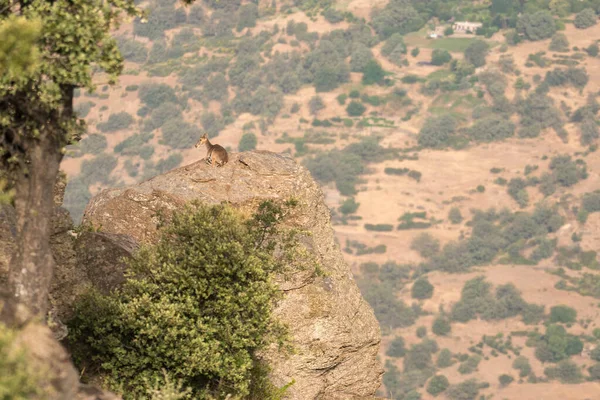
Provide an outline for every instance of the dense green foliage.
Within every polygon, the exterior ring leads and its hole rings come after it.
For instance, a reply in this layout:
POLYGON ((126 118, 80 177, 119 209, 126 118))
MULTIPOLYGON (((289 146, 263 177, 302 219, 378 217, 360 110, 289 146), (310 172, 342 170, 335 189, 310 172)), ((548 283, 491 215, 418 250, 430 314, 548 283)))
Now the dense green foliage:
POLYGON ((430 381, 428 382, 427 387, 427 392, 434 396, 436 396, 441 393, 445 391, 450 385, 448 379, 443 375, 437 375, 432 377, 430 381))
POLYGON ((239 152, 254 150, 256 148, 257 142, 257 138, 255 134, 253 133, 245 133, 240 140, 238 147, 239 152))
POLYGON ((134 118, 129 113, 125 112, 119 112, 121 113, 111 114, 106 122, 96 124, 97 129, 103 132, 113 132, 119 130, 126 129, 134 122, 134 118))
POLYGON ((556 362, 564 360, 573 355, 580 354, 583 349, 583 344, 579 338, 568 333, 562 325, 551 324, 548 325, 544 334, 533 338, 533 344, 535 347, 535 355, 537 359, 543 362, 556 362))
POLYGON ((574 24, 576 28, 581 29, 585 29, 590 27, 596 24, 598 18, 595 11, 590 8, 586 8, 577 14, 574 20, 574 24))
POLYGON ((489 51, 489 46, 486 41, 480 40, 475 40, 466 48, 464 54, 465 60, 472 64, 476 68, 483 66, 486 62, 486 58, 489 51))
POLYGON ((423 277, 416 280, 413 285, 411 289, 411 297, 417 299, 427 299, 432 297, 434 289, 434 287, 429 281, 427 277, 423 277))
POLYGON ((451 141, 453 135, 456 131, 456 123, 454 118, 449 115, 444 115, 427 119, 419 133, 418 140, 419 145, 424 147, 439 148, 447 146, 451 141))
POLYGON ((163 230, 157 246, 144 247, 129 262, 127 280, 119 291, 106 296, 92 291, 78 299, 74 316, 69 323, 71 348, 79 366, 106 379, 112 388, 123 391, 125 398, 139 398, 148 382, 164 382, 163 369, 171 380, 181 380, 185 387, 189 387, 194 398, 220 398, 226 395, 268 398, 267 393, 250 393, 259 363, 255 352, 283 339, 283 327, 273 319, 271 310, 280 293, 273 280, 273 274, 284 272, 298 245, 294 238, 284 241, 284 255, 274 255, 275 243, 283 238, 277 226, 287 211, 274 203, 264 202, 252 219, 244 221, 238 212, 225 205, 209 206, 194 204, 174 214, 163 230))
POLYGON ((398 336, 391 341, 386 353, 387 356, 397 358, 403 357, 406 353, 405 343, 404 339, 400 336, 398 336))
POLYGON ((564 33, 557 33, 552 36, 552 39, 550 43, 549 48, 550 51, 561 52, 567 52, 570 50, 569 45, 568 39, 564 33))
POLYGON ((547 11, 539 11, 532 14, 528 13, 521 15, 517 23, 517 31, 523 34, 528 39, 533 41, 546 39, 552 37, 556 31, 556 26, 553 16, 547 11))
POLYGON ((559 305, 551 307, 550 312, 550 322, 568 323, 572 323, 576 321, 577 314, 576 310, 571 307, 564 305, 559 305))
POLYGON ((451 325, 449 320, 444 316, 438 316, 434 321, 432 325, 432 332, 437 335, 439 336, 443 336, 448 334, 451 330, 451 325))

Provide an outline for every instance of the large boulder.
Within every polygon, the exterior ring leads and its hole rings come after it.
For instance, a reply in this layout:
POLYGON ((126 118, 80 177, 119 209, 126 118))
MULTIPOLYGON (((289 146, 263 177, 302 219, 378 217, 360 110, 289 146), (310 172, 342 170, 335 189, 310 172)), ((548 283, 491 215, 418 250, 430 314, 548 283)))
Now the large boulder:
MULTIPOLYGON (((273 199, 286 200, 293 197, 299 201, 299 207, 294 213, 293 226, 311 232, 304 244, 317 258, 324 272, 323 277, 315 278, 302 273, 300 278, 280 284, 286 295, 276 308, 276 316, 289 326, 295 350, 294 354, 282 355, 275 351, 268 351, 265 356, 273 368, 272 377, 275 384, 282 385, 295 381, 288 391, 290 399, 347 399, 373 396, 380 384, 383 370, 377 358, 380 340, 380 330, 372 310, 362 297, 334 239, 329 211, 323 200, 323 193, 308 172, 288 157, 272 153, 258 151, 231 155, 229 163, 220 169, 209 165, 202 161, 177 169, 130 187, 103 191, 91 200, 84 213, 84 223, 101 229, 104 234, 127 235, 139 243, 154 243, 157 239, 157 212, 170 212, 193 200, 215 205, 224 201, 247 212, 253 210, 262 200, 273 199)), ((77 253, 86 252, 83 246, 77 253)))

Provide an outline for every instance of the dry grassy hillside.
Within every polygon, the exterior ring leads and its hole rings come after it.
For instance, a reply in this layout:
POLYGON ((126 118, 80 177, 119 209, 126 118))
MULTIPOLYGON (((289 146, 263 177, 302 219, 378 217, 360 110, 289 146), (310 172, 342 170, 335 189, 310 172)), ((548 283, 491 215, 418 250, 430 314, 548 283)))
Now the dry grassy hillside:
MULTIPOLYGON (((594 399, 600 392, 600 350, 588 352, 600 341, 600 267, 596 254, 600 241, 600 162, 597 156, 600 60, 593 48, 600 33, 600 23, 582 30, 574 27, 574 14, 560 19, 558 36, 523 41, 506 45, 508 29, 484 36, 458 33, 434 40, 427 37, 432 28, 449 26, 434 19, 416 31, 394 36, 378 33, 373 10, 387 5, 386 1, 349 0, 335 3, 328 15, 314 2, 259 2, 257 7, 230 1, 236 22, 224 22, 228 6, 208 1, 185 10, 167 0, 147 4, 155 10, 172 9, 173 19, 163 33, 149 33, 137 24, 125 24, 116 34, 127 57, 125 72, 115 87, 104 87, 101 76, 96 94, 80 94, 76 103, 89 125, 89 138, 70 149, 62 167, 71 178, 65 202, 77 217, 92 193, 106 187, 132 183, 204 157, 204 151, 192 148, 202 131, 208 131, 215 141, 233 151, 253 148, 292 153, 323 185, 336 234, 364 294, 377 313, 384 335, 380 354, 388 369, 381 392, 390 399, 433 399, 432 391, 453 399, 594 399), (448 53, 453 59, 434 66, 429 62, 448 53), (481 40, 488 45, 481 56, 474 48, 481 40), (364 81, 371 72, 378 82, 364 81)), ((471 16, 489 8, 489 2, 458 2, 471 16)))

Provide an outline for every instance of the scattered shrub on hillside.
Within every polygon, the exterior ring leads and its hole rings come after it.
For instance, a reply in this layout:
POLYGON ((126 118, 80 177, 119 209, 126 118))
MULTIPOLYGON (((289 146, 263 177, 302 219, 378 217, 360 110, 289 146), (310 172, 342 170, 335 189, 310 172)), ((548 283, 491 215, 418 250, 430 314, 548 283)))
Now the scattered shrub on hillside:
POLYGON ((548 367, 544 369, 544 373, 550 380, 557 379, 562 383, 572 384, 581 382, 583 378, 580 368, 577 364, 572 361, 568 360, 561 360, 556 366, 552 367, 548 367))
POLYGON ((572 323, 576 321, 577 314, 576 310, 571 307, 564 305, 559 305, 551 307, 550 312, 550 322, 568 323, 572 323))
POLYGON ((474 379, 471 379, 455 385, 450 386, 446 391, 446 396, 451 400, 474 400, 476 399, 480 389, 480 384, 474 379))
POLYGON ((569 187, 574 185, 583 179, 586 179, 588 175, 585 162, 581 163, 572 160, 569 155, 560 155, 552 158, 549 167, 551 171, 554 181, 561 186, 565 187, 569 187))
POLYGON ((349 197, 351 198, 346 199, 339 208, 339 210, 343 215, 347 215, 352 214, 356 212, 360 204, 360 203, 356 202, 355 198, 353 197, 349 197))
POLYGON ((484 41, 479 39, 472 42, 465 50, 464 54, 465 60, 472 64, 476 68, 483 66, 486 62, 486 58, 489 51, 489 45, 484 41))
POLYGON ((414 238, 411 244, 411 248, 419 253, 422 257, 426 258, 430 258, 439 253, 440 247, 440 241, 432 236, 432 235, 426 232, 420 234, 414 238))
POLYGON ((95 127, 102 132, 112 132, 128 128, 134 121, 134 119, 132 115, 126 112, 119 112, 121 113, 111 114, 106 122, 98 123, 95 127))
POLYGON ((432 332, 436 335, 440 336, 444 336, 451 332, 451 326, 450 322, 447 318, 443 316, 438 316, 434 321, 432 327, 432 332))
POLYGON ((528 193, 526 189, 528 183, 524 179, 520 178, 514 178, 509 181, 507 189, 508 194, 518 203, 521 208, 527 207, 529 201, 529 197, 528 193))
POLYGON ((400 336, 397 336, 391 341, 389 346, 386 352, 386 355, 390 357, 397 358, 403 357, 406 353, 405 343, 404 339, 400 336))
POLYGON ((554 34, 550 43, 549 48, 550 51, 561 52, 569 52, 570 48, 568 40, 565 34, 563 33, 557 33, 555 34, 554 34))
POLYGON ((366 111, 366 107, 360 102, 354 100, 349 103, 349 104, 346 109, 347 112, 349 116, 360 116, 366 111))
POLYGON ((472 139, 479 142, 490 142, 503 140, 513 136, 515 131, 515 125, 510 120, 500 116, 492 116, 488 117, 485 117, 476 121, 474 125, 470 127, 467 131, 468 136, 472 139))
POLYGON ((585 8, 577 14, 574 20, 574 24, 576 28, 581 29, 585 29, 592 26, 596 24, 598 18, 595 11, 591 8, 585 8))
POLYGON ((520 16, 517 22, 517 31, 522 34, 528 39, 534 41, 546 39, 552 37, 556 31, 556 25, 553 17, 550 12, 543 10, 545 11, 539 11, 532 14, 528 13, 525 13, 520 16))
POLYGON ((369 62, 374 59, 373 55, 370 49, 364 44, 361 44, 356 46, 351 55, 350 64, 350 70, 353 72, 363 72, 367 66, 369 62))
POLYGON ((443 65, 451 61, 452 57, 448 51, 441 49, 434 49, 432 53, 431 62, 432 65, 439 66, 443 65))
POLYGON ((441 393, 445 391, 449 386, 449 382, 447 378, 443 375, 437 375, 432 377, 429 382, 426 389, 429 394, 436 396, 441 393))
POLYGON ((428 299, 432 297, 434 289, 434 287, 429 281, 427 277, 423 277, 416 280, 413 285, 411 291, 411 297, 417 299, 428 299))
POLYGON ((500 385, 504 387, 510 385, 514 380, 514 379, 511 375, 505 374, 501 374, 498 379, 500 384, 500 385))
POLYGON ((311 115, 316 115, 322 110, 326 107, 323 101, 321 96, 316 95, 316 96, 311 97, 308 104, 309 106, 309 110, 311 115))
POLYGON ((333 24, 336 24, 343 21, 344 19, 344 14, 340 11, 332 7, 329 7, 322 13, 325 19, 329 22, 333 24))
POLYGON ((589 80, 589 76, 584 68, 570 67, 566 69, 556 68, 553 70, 547 72, 545 78, 544 82, 551 86, 561 86, 571 84, 576 87, 580 89, 584 88, 587 84, 589 80))
POLYGON ((482 358, 479 354, 474 354, 469 356, 466 360, 459 365, 458 372, 463 375, 472 373, 476 371, 480 362, 481 362, 482 358))
POLYGON ((182 119, 181 111, 180 107, 174 103, 168 102, 162 104, 153 110, 150 114, 150 118, 146 119, 143 124, 143 132, 151 132, 161 127, 168 121, 172 119, 182 119))
POLYGON ((416 331, 415 333, 418 338, 424 338, 427 334, 427 328, 424 326, 419 326, 416 331))
POLYGON ((163 104, 169 102, 178 104, 178 100, 174 90, 169 85, 165 84, 148 83, 148 84, 141 84, 138 93, 141 102, 152 109, 157 108, 163 104))
POLYGON ((514 361, 512 365, 513 368, 519 370, 519 375, 522 379, 523 378, 529 375, 532 371, 530 364, 527 358, 523 356, 518 356, 514 361))
POLYGON ((120 52, 124 60, 142 64, 145 63, 148 57, 148 50, 144 44, 133 39, 130 39, 120 35, 117 39, 117 44, 120 52))
POLYGON ((446 368, 452 365, 453 365, 454 362, 452 358, 452 354, 450 350, 446 348, 445 348, 440 351, 435 365, 439 368, 446 368))
POLYGON ((451 142, 452 137, 456 130, 456 123, 453 117, 449 115, 443 115, 441 116, 427 119, 424 125, 419 132, 418 140, 419 146, 434 148, 440 148, 448 146, 451 142))
POLYGON ((419 30, 425 23, 425 21, 409 2, 401 1, 395 1, 388 3, 383 9, 376 9, 372 11, 372 18, 371 22, 376 32, 381 39, 386 39, 395 33, 404 34, 419 30))
POLYGON ((180 119, 171 119, 164 124, 161 129, 162 131, 162 142, 166 145, 174 149, 181 149, 190 148, 197 142, 201 135, 198 128, 180 119))
POLYGON ((573 335, 567 333, 566 329, 561 325, 552 324, 547 326, 545 334, 540 336, 535 345, 535 355, 537 359, 543 362, 557 362, 568 358, 573 355, 580 354, 583 349, 583 344, 579 338, 573 335))
POLYGON ((379 63, 374 59, 367 61, 367 62, 362 71, 363 72, 362 83, 366 85, 380 84, 384 80, 385 72, 379 63))
POLYGON ((274 387, 264 384, 268 371, 260 366, 254 353, 283 338, 281 325, 271 316, 274 303, 281 293, 272 280, 272 274, 285 271, 289 254, 278 256, 273 253, 273 241, 282 236, 276 223, 285 214, 281 206, 265 201, 251 220, 244 221, 239 213, 226 205, 208 206, 193 204, 174 214, 162 230, 161 238, 157 245, 144 248, 128 262, 133 275, 129 276, 120 291, 105 295, 92 290, 78 300, 73 318, 69 322, 72 351, 77 364, 83 368, 87 365, 107 380, 108 385, 132 397, 143 397, 148 382, 164 382, 164 374, 190 388, 192 397, 201 398, 206 396, 268 398, 276 392, 274 387), (230 349, 216 359, 214 354, 224 348, 230 349), (240 287, 244 288, 244 296, 240 296, 240 287), (259 387, 264 392, 254 392, 259 387))
POLYGON ((241 6, 238 10, 238 19, 237 28, 236 28, 238 32, 242 31, 245 27, 256 27, 256 21, 259 15, 258 8, 256 4, 252 3, 248 3, 241 6))
POLYGON ((84 154, 91 154, 96 155, 102 152, 106 149, 107 145, 107 140, 103 135, 95 134, 91 134, 85 136, 79 143, 79 150, 84 154))
POLYGON ((241 138, 238 146, 238 150, 241 152, 253 150, 256 148, 257 142, 257 138, 255 134, 253 133, 245 133, 241 138))
POLYGON ((462 222, 463 221, 463 217, 459 208, 457 207, 452 207, 449 212, 448 217, 448 218, 452 224, 458 224, 462 222))
POLYGON ((88 185, 97 183, 106 184, 110 182, 109 177, 111 173, 117 165, 118 162, 116 157, 103 153, 90 160, 84 160, 81 165, 80 173, 77 177, 88 185))

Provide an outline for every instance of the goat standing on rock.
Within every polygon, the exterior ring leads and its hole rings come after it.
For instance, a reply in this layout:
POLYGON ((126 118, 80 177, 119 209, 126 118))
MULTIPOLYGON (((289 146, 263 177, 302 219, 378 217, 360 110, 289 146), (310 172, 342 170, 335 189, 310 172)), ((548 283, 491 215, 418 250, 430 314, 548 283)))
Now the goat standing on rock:
POLYGON ((217 167, 220 167, 224 165, 228 162, 228 154, 226 150, 221 146, 217 144, 211 144, 206 133, 205 133, 195 145, 196 149, 202 145, 205 145, 207 149, 207 153, 206 162, 212 165, 213 157, 214 156, 217 167))

